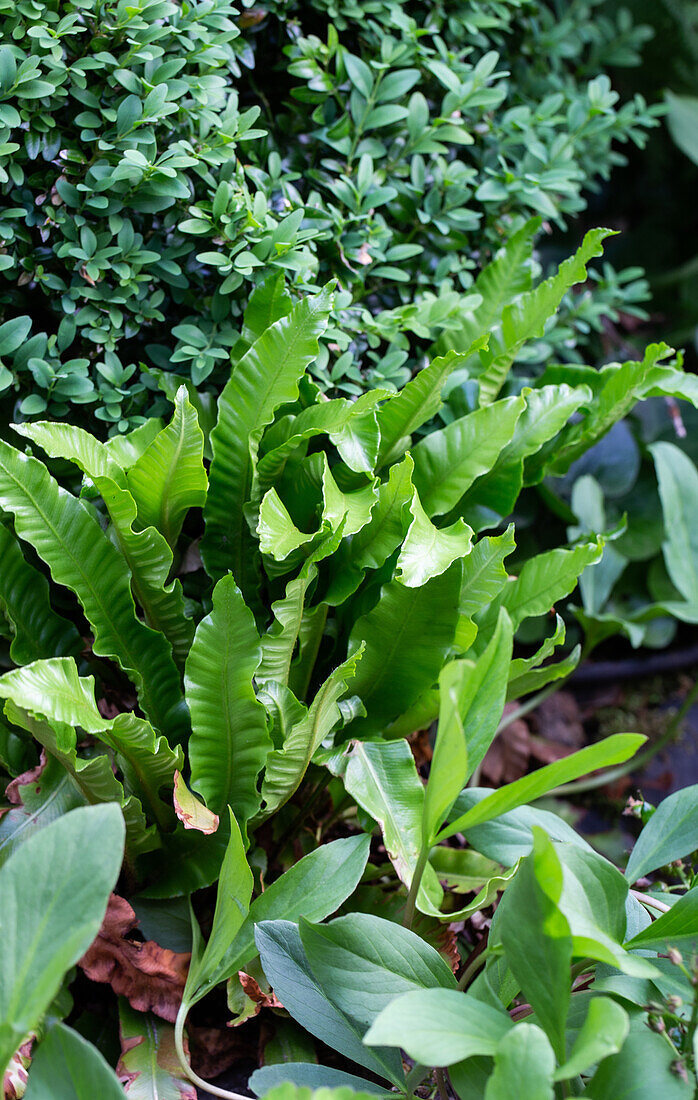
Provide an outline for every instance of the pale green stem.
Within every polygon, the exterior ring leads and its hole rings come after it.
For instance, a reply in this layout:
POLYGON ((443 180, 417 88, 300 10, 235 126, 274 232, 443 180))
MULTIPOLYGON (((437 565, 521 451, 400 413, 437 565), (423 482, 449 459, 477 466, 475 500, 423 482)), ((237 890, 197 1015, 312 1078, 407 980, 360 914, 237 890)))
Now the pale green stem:
POLYGON ((242 1094, 220 1088, 203 1080, 191 1068, 184 1047, 183 1032, 190 1005, 183 1000, 176 1019, 174 1035, 176 1052, 183 1071, 187 1077, 191 1081, 199 1088, 205 1090, 212 1095, 227 1100, 250 1100, 250 1098, 242 1094))
POLYGON ((420 852, 417 864, 412 879, 407 899, 402 923, 404 927, 411 929, 414 918, 417 898, 422 879, 426 868, 430 851, 430 846, 425 845, 420 852))

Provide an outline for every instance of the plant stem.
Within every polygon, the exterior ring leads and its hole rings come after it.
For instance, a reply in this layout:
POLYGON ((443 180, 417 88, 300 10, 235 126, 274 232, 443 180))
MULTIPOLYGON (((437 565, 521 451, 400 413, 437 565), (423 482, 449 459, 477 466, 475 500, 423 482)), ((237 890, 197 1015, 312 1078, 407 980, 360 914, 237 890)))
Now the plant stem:
POLYGON ((630 893, 642 904, 663 913, 668 912, 671 908, 671 906, 648 895, 639 891, 631 890, 630 893))
POLYGON ((408 1095, 416 1089, 428 1075, 430 1071, 428 1068, 418 1063, 416 1063, 407 1076, 405 1082, 405 1092, 408 1095))
POLYGON ((180 1065, 187 1078, 199 1088, 205 1090, 212 1095, 227 1100, 250 1100, 249 1096, 220 1088, 203 1080, 191 1068, 184 1047, 184 1027, 189 1009, 189 1005, 186 1001, 182 1001, 176 1020, 174 1034, 175 1048, 180 1065))
POLYGON ((472 953, 464 970, 458 982, 457 988, 462 991, 465 990, 477 973, 487 961, 488 954, 487 947, 483 950, 479 951, 477 949, 472 953))
POLYGON ((404 927, 411 929, 414 918, 416 905, 416 901, 423 876, 427 863, 430 850, 430 846, 426 845, 421 848, 418 860, 412 879, 407 899, 402 923, 404 927))
POLYGON ((497 735, 505 729, 515 721, 529 713, 542 703, 548 697, 558 691, 560 687, 564 685, 566 679, 561 679, 552 683, 502 718, 497 729, 497 735))
POLYGON ((444 1071, 441 1067, 435 1069, 435 1076, 438 1090, 439 1100, 449 1100, 444 1071))

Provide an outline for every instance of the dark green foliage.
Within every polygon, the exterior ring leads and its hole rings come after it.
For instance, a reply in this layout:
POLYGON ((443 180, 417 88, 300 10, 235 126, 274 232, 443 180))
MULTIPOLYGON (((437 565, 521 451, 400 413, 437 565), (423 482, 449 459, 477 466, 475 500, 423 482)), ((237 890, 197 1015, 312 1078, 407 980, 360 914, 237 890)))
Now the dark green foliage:
MULTIPOLYGON (((458 325, 479 265, 533 213, 559 225, 584 207, 586 193, 621 160, 613 142, 643 142, 655 115, 639 98, 621 105, 603 67, 636 64, 646 33, 621 15, 611 20, 598 1, 434 4, 283 2, 237 10, 224 0, 144 0, 139 5, 103 0, 3 0, 0 4, 1 254, 0 386, 23 416, 95 415, 109 431, 124 431, 166 407, 157 387, 174 396, 172 371, 213 392, 226 381, 230 351, 240 339, 241 311, 256 281, 278 269, 295 291, 312 289, 337 276, 341 289, 314 370, 322 385, 357 394, 368 385, 402 385, 432 340, 458 325)), ((559 322, 527 355, 540 360, 552 347, 567 357, 570 335, 583 341, 610 309, 635 310, 645 288, 607 269, 594 300, 583 294, 567 301, 559 322)))

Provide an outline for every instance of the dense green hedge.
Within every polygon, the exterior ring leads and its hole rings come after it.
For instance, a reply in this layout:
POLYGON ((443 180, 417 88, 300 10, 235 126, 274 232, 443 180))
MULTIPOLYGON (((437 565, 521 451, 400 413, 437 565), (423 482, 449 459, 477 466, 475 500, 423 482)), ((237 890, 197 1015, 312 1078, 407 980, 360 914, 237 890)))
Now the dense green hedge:
MULTIPOLYGON (((459 323, 477 267, 532 213, 557 226, 584 207, 585 195, 621 159, 613 142, 643 142, 655 116, 640 97, 621 105, 603 69, 635 63, 647 32, 622 13, 608 17, 600 0, 565 3, 492 0, 488 3, 278 2, 237 10, 225 2, 0 0, 0 90, 2 201, 0 383, 13 416, 95 414, 110 431, 123 431, 165 407, 158 385, 171 395, 176 385, 162 371, 187 376, 202 390, 220 390, 251 287, 279 267, 298 293, 337 278, 341 292, 315 369, 323 385, 352 393, 371 385, 402 385, 433 340, 459 323)), ((634 271, 625 279, 607 268, 594 297, 584 293, 568 300, 545 345, 531 346, 529 357, 583 355, 585 339, 614 308, 636 309, 645 289, 634 271)))

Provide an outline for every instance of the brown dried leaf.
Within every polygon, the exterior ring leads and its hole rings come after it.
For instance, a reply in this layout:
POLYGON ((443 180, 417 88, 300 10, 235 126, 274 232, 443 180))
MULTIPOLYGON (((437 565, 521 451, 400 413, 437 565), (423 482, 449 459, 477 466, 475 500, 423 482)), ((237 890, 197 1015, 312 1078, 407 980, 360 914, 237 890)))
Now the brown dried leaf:
POLYGON ((247 1029, 241 1031, 227 1028, 197 1027, 188 1022, 187 1029, 190 1043, 192 1067, 197 1074, 207 1080, 213 1079, 228 1069, 238 1061, 245 1058, 256 1059, 257 1049, 256 1037, 252 1038, 247 1029))
POLYGON ((6 1069, 3 1081, 3 1100, 19 1100, 24 1096, 28 1079, 28 1069, 31 1063, 32 1047, 36 1035, 32 1032, 13 1055, 6 1069))
POLYGON ((162 947, 153 941, 139 941, 129 937, 138 923, 133 910, 125 899, 112 893, 102 927, 97 937, 78 964, 92 981, 110 984, 116 993, 125 996, 134 1009, 143 1012, 151 1011, 169 1022, 174 1022, 181 1002, 191 955, 187 953, 178 953, 162 947))
POLYGON ((538 735, 548 741, 573 749, 581 748, 585 742, 584 730, 578 705, 574 696, 569 692, 559 691, 543 701, 531 715, 538 735))
POLYGON ((19 806, 23 806, 24 802, 21 794, 19 788, 29 785, 39 780, 47 764, 46 751, 42 748, 39 764, 35 767, 26 771, 14 779, 7 785, 5 793, 7 799, 12 805, 19 806))
MULTIPOLYGON (((528 726, 521 718, 506 726, 492 743, 482 763, 482 774, 495 786, 514 781, 527 773, 531 751, 531 740, 528 726)), ((504 716, 515 707, 508 703, 504 711, 504 716)))

